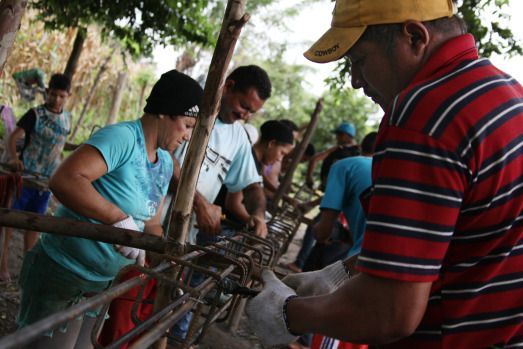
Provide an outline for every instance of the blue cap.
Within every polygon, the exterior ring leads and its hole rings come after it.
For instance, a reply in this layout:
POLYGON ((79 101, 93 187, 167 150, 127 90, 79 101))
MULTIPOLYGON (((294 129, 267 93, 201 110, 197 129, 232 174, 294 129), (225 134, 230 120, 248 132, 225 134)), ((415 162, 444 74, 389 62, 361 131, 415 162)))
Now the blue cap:
POLYGON ((352 123, 346 122, 345 122, 341 124, 332 132, 337 133, 344 133, 354 138, 356 135, 356 131, 355 127, 352 123))

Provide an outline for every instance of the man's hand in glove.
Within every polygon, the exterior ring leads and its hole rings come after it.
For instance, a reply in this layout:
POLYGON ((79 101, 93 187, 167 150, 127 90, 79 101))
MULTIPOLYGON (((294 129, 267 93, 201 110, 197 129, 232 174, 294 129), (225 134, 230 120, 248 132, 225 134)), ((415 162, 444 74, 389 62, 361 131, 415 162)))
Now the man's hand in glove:
POLYGON ((349 279, 349 275, 345 269, 342 261, 338 261, 320 270, 316 271, 291 274, 282 279, 283 283, 295 290, 296 294, 299 296, 315 296, 328 294, 333 292, 349 279))
MULTIPOLYGON (((144 266, 145 262, 145 251, 141 249, 125 246, 118 245, 114 245, 115 249, 123 256, 127 258, 136 260, 136 264, 141 265, 139 266, 144 266)), ((132 217, 128 215, 128 217, 120 221, 113 224, 114 227, 132 230, 140 231, 136 223, 132 217)))
POLYGON ((283 345, 290 343, 296 340, 297 336, 290 333, 285 320, 284 309, 284 304, 289 297, 295 296, 295 292, 280 281, 270 269, 264 269, 261 274, 264 284, 264 288, 258 295, 247 302, 246 311, 250 325, 264 345, 268 346, 283 345))

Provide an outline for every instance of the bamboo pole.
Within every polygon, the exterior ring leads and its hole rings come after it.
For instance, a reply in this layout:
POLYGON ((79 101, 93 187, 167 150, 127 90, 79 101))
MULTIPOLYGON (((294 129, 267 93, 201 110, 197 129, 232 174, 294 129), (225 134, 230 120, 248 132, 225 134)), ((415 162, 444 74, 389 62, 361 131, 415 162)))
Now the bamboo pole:
POLYGON ((69 77, 72 82, 73 76, 76 72, 85 41, 87 37, 87 28, 82 27, 78 27, 72 49, 67 62, 66 67, 63 74, 69 77))
POLYGON ((312 114, 311 119, 302 140, 296 150, 295 154, 282 182, 277 191, 273 199, 273 203, 274 207, 277 207, 279 202, 282 198, 288 191, 291 185, 293 176, 295 171, 298 166, 313 135, 317 125, 319 119, 319 115, 323 107, 323 99, 321 98, 317 101, 315 109, 312 114))
POLYGON ((45 232, 62 235, 81 238, 134 247, 155 252, 163 253, 165 244, 163 239, 150 234, 146 234, 127 229, 117 228, 107 225, 90 223, 66 218, 42 215, 23 211, 12 210, 0 208, 0 226, 4 226, 33 231, 45 232))
MULTIPOLYGON (((168 244, 166 250, 167 254, 182 255, 185 251, 185 244, 189 230, 195 191, 201 165, 204 158, 209 138, 219 109, 225 75, 242 28, 249 19, 249 15, 245 13, 245 5, 247 0, 228 0, 223 22, 211 62, 204 90, 201 110, 190 142, 183 166, 173 207, 173 211, 169 218, 168 244)), ((155 310, 161 309, 170 302, 171 290, 168 284, 160 282, 155 304, 155 310)), ((165 337, 156 342, 156 349, 165 349, 167 342, 165 337)), ((175 270, 170 275, 174 277, 175 270)))
POLYGON ((13 46, 15 40, 16 34, 20 27, 22 18, 27 4, 27 0, 2 0, 0 3, 0 77, 2 73, 4 66, 13 46))
MULTIPOLYGON (((194 195, 201 165, 203 161, 208 141, 219 109, 222 92, 222 88, 226 71, 233 53, 236 42, 244 25, 249 20, 249 15, 244 13, 245 4, 247 0, 229 0, 220 34, 212 59, 204 91, 201 110, 190 141, 181 174, 172 214, 170 218, 169 240, 181 245, 186 243, 193 204, 194 195)), ((171 252, 181 252, 177 247, 171 247, 171 252)))

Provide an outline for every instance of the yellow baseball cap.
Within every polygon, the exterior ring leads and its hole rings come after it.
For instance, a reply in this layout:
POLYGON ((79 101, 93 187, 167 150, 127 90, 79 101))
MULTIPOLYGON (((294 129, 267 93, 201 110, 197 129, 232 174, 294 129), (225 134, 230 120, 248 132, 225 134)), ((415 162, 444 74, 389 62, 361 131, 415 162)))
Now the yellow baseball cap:
POLYGON ((324 63, 336 60, 346 53, 357 41, 362 35, 368 25, 381 24, 402 23, 409 20, 427 21, 444 17, 449 17, 456 13, 456 7, 452 0, 337 0, 334 8, 331 28, 304 53, 305 57, 313 62, 324 63))

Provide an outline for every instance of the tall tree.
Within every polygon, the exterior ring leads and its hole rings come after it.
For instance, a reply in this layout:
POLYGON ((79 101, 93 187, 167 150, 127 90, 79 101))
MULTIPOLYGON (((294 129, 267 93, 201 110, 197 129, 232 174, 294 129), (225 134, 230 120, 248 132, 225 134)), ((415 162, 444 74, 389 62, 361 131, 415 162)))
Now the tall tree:
MULTIPOLYGON (((155 45, 168 45, 183 46, 189 44, 194 44, 204 46, 212 46, 216 39, 220 23, 219 19, 224 10, 224 2, 220 0, 96 0, 31 0, 31 6, 39 11, 39 17, 49 29, 79 28, 75 43, 75 47, 68 62, 66 73, 74 73, 75 60, 79 59, 79 54, 75 54, 81 51, 85 30, 89 24, 98 24, 103 30, 104 36, 114 38, 121 42, 123 48, 132 55, 136 57, 150 54, 155 45)), ((254 11, 261 7, 272 3, 277 0, 253 0, 248 2, 247 11, 254 11)))
POLYGON ((202 45, 210 45, 213 41, 214 26, 208 20, 207 13, 208 0, 150 0, 146 1, 138 0, 100 0, 96 1, 86 0, 32 0, 31 6, 39 11, 39 19, 43 21, 48 29, 62 30, 70 27, 79 28, 71 58, 68 62, 68 72, 71 76, 74 71, 75 62, 79 57, 85 35, 85 28, 91 24, 98 24, 102 29, 102 33, 105 38, 112 37, 119 41, 124 49, 134 56, 149 55, 156 44, 175 44, 196 43, 202 45))
POLYGON ((15 39, 16 33, 20 27, 21 20, 26 7, 26 0, 1 0, 0 3, 0 75, 2 71, 15 39))

